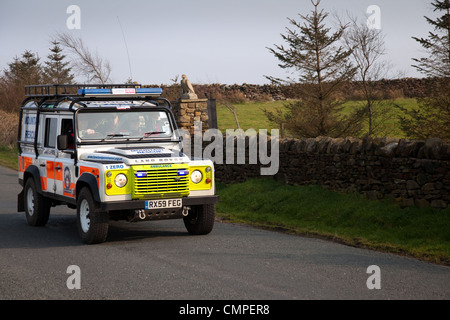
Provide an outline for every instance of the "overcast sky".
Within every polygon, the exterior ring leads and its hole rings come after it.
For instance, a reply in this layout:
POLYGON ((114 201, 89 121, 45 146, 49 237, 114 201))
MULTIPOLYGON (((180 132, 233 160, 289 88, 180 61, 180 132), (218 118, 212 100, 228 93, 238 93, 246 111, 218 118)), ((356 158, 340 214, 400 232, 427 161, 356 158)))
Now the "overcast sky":
MULTIPOLYGON (((0 70, 6 69, 7 64, 26 50, 38 53, 43 63, 49 53, 50 43, 56 33, 66 32, 82 38, 91 50, 97 50, 100 55, 109 60, 112 66, 112 78, 117 84, 126 81, 132 73, 134 81, 144 84, 169 84, 176 75, 186 74, 192 83, 255 84, 269 83, 263 75, 283 77, 285 73, 278 66, 278 61, 266 48, 283 43, 280 35, 288 25, 287 17, 296 18, 298 13, 307 14, 313 9, 310 0, 149 0, 111 0, 107 1, 89 0, 0 0, 0 70), (67 20, 74 16, 66 11, 70 5, 77 5, 81 11, 79 29, 68 29, 67 20), (129 54, 131 71, 128 63, 127 46, 129 54)), ((403 76, 411 77, 420 76, 411 65, 411 58, 423 55, 423 50, 411 36, 426 37, 431 27, 426 23, 424 16, 435 17, 429 0, 322 0, 320 7, 329 12, 344 16, 348 13, 364 21, 369 17, 376 18, 373 13, 367 14, 368 6, 375 5, 380 8, 379 18, 381 29, 385 36, 387 53, 385 57, 392 64, 391 75, 396 76, 399 72, 403 76)), ((331 15, 328 21, 332 23, 333 19, 331 15)))

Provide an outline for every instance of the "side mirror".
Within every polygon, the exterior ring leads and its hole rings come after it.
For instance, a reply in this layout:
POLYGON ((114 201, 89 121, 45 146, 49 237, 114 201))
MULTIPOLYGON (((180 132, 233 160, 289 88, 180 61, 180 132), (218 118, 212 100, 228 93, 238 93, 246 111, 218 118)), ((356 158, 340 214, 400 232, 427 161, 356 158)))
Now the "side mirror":
POLYGON ((57 138, 57 146, 58 150, 64 150, 68 149, 68 136, 66 135, 58 135, 57 138))

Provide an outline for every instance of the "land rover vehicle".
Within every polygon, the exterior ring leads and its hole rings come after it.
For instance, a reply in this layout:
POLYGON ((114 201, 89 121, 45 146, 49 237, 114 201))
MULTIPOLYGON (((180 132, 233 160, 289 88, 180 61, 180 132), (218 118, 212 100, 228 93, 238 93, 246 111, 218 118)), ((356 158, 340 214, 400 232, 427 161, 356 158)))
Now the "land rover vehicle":
POLYGON ((77 227, 82 240, 89 244, 106 241, 110 220, 142 221, 160 219, 182 218, 189 234, 208 234, 214 226, 215 208, 218 198, 215 194, 214 167, 212 161, 207 159, 192 159, 183 153, 180 135, 168 100, 162 97, 162 88, 143 88, 139 85, 37 85, 25 87, 26 97, 21 106, 18 135, 19 163, 19 182, 23 188, 18 196, 18 212, 25 212, 28 224, 41 227, 47 223, 51 208, 62 204, 77 210, 77 227))

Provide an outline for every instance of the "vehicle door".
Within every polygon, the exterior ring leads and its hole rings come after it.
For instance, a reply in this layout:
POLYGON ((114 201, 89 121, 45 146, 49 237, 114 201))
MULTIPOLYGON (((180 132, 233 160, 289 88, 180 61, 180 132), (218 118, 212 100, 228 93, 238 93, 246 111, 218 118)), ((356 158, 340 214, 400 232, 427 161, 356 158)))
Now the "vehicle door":
POLYGON ((40 153, 38 158, 41 181, 41 186, 43 191, 53 193, 56 191, 55 179, 58 173, 61 169, 55 166, 57 134, 59 129, 58 115, 53 115, 43 114, 41 119, 43 126, 42 140, 43 142, 43 148, 40 148, 40 153))
POLYGON ((55 182, 56 186, 56 194, 61 196, 73 198, 75 197, 75 182, 74 149, 74 132, 73 117, 69 115, 65 116, 61 116, 59 133, 58 134, 62 135, 66 135, 68 138, 68 149, 64 150, 57 150, 57 155, 55 163, 56 168, 61 168, 61 171, 56 170, 55 182))

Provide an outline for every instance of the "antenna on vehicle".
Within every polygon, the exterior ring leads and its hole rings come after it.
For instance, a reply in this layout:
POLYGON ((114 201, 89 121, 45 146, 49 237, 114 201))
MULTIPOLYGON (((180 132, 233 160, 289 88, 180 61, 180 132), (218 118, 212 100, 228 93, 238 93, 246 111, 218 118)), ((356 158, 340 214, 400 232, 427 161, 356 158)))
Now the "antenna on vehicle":
POLYGON ((126 48, 128 61, 130 76, 130 80, 133 80, 132 70, 131 65, 129 52, 125 36, 120 20, 118 15, 117 18, 123 36, 124 42, 126 48))

